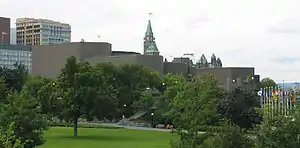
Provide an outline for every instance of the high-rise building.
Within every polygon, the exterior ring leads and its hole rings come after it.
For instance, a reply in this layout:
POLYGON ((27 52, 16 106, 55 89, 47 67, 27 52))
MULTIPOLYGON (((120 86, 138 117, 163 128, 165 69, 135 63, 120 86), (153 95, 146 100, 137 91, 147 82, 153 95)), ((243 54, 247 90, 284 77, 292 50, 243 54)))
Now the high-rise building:
POLYGON ((19 18, 16 20, 17 44, 20 45, 40 45, 55 44, 70 43, 71 41, 71 26, 68 24, 62 23, 55 21, 43 19, 25 18, 19 18))
POLYGON ((0 66, 2 67, 6 67, 10 69, 12 69, 16 68, 15 65, 16 63, 25 65, 25 66, 30 74, 31 73, 32 67, 31 48, 31 46, 12 45, 0 45, 0 66))
POLYGON ((16 43, 16 28, 11 28, 10 31, 10 43, 11 45, 15 45, 16 43))
POLYGON ((0 17, 0 45, 3 44, 8 44, 6 45, 10 44, 10 18, 0 17))

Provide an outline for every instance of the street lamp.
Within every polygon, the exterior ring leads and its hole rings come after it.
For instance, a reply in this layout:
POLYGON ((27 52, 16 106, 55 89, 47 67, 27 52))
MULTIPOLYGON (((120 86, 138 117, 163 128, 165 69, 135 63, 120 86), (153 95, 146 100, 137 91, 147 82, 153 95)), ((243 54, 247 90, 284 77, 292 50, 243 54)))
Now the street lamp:
POLYGON ((151 116, 152 126, 154 129, 154 113, 152 111, 151 116))
POLYGON ((125 109, 127 105, 126 104, 122 105, 124 106, 124 111, 123 112, 122 119, 126 118, 125 117, 125 109))

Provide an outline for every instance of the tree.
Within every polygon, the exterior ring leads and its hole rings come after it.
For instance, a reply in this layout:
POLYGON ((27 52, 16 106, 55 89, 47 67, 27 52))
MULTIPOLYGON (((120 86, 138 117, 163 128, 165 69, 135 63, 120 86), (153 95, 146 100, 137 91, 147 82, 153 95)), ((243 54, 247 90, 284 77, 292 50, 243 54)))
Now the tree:
POLYGON ((118 107, 120 112, 119 114, 122 114, 128 117, 129 116, 134 114, 137 110, 136 106, 133 106, 133 104, 141 103, 140 101, 142 97, 142 93, 147 89, 151 90, 161 85, 161 81, 159 77, 158 73, 143 66, 139 65, 130 65, 126 64, 118 67, 117 68, 116 81, 117 97, 119 101, 118 107))
POLYGON ((16 136, 15 131, 15 124, 13 121, 9 126, 9 128, 7 129, 1 129, 0 134, 0 148, 24 148, 25 144, 24 141, 22 144, 21 138, 16 136))
POLYGON ((15 66, 15 69, 9 69, 5 67, 1 67, 0 69, 0 73, 3 78, 5 82, 6 87, 14 92, 15 91, 19 92, 23 89, 22 88, 26 81, 28 76, 28 72, 25 66, 26 65, 19 64, 17 63, 13 66, 15 66))
POLYGON ((273 87, 277 87, 278 86, 275 81, 270 78, 266 77, 268 78, 263 78, 260 83, 260 88, 273 87))
POLYGON ((220 122, 220 116, 217 111, 217 104, 223 97, 223 91, 219 87, 216 80, 210 75, 203 75, 194 78, 190 81, 183 80, 175 82, 178 92, 175 96, 171 101, 171 107, 176 109, 174 121, 177 128, 176 130, 179 134, 181 138, 180 143, 181 147, 187 146, 193 148, 199 145, 198 137, 200 136, 199 133, 203 126, 218 125, 220 122), (176 83, 182 82, 180 84, 176 84, 176 83), (189 145, 182 145, 184 143, 189 145))
MULTIPOLYGON (((269 115, 268 114, 264 114, 264 119, 262 124, 258 126, 254 133, 256 138, 255 139, 256 147, 261 148, 269 147, 276 148, 298 148, 300 144, 299 134, 300 132, 300 110, 298 105, 297 104, 298 107, 289 111, 290 112, 289 116, 287 116, 279 114, 274 114, 271 118, 267 116, 269 115)), ((264 111, 268 113, 268 110, 264 111)))
POLYGON ((4 108, 0 115, 0 129, 6 129, 13 128, 10 130, 13 130, 16 137, 20 140, 22 144, 25 144, 25 148, 29 148, 37 146, 42 145, 45 141, 43 137, 43 131, 47 129, 47 120, 40 114, 38 114, 37 110, 37 106, 36 102, 30 99, 28 94, 24 93, 21 95, 16 92, 17 93, 9 94, 7 99, 8 103, 4 105, 4 108), (10 127, 13 122, 14 124, 14 128, 10 127))
POLYGON ((237 125, 242 128, 248 129, 252 129, 253 128, 255 124, 259 124, 261 122, 262 118, 259 113, 258 114, 256 110, 260 107, 260 99, 258 95, 254 93, 250 92, 247 92, 246 90, 239 88, 238 88, 230 92, 229 92, 225 98, 226 99, 224 99, 218 103, 218 111, 226 118, 230 120, 237 125))
POLYGON ((62 109, 62 115, 66 121, 72 121, 74 125, 74 136, 77 136, 77 130, 78 120, 81 116, 89 120, 93 120, 94 116, 100 119, 112 117, 115 112, 115 105, 116 101, 114 83, 109 83, 113 80, 113 76, 108 74, 104 72, 102 68, 109 68, 104 66, 99 66, 93 67, 87 63, 81 62, 77 62, 76 57, 69 57, 66 64, 58 78, 56 84, 60 91, 56 91, 61 98, 62 109))
POLYGON ((27 92, 31 97, 35 99, 38 98, 38 93, 42 87, 46 86, 49 82, 54 81, 52 80, 51 79, 39 76, 31 76, 30 78, 29 76, 25 83, 22 90, 23 91, 27 92))
POLYGON ((240 128, 240 127, 229 121, 227 121, 224 126, 224 128, 221 132, 217 133, 215 133, 207 137, 205 137, 203 143, 198 147, 203 148, 253 148, 254 146, 253 140, 248 136, 246 131, 240 128))

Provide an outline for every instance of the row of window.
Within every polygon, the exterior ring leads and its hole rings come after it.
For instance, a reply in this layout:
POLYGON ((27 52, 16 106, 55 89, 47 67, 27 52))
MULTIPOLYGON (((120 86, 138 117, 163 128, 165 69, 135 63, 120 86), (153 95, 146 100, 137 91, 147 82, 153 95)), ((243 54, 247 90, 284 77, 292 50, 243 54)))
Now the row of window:
POLYGON ((27 52, 29 53, 21 52, 2 52, 4 51, 0 52, 0 56, 18 56, 18 57, 22 56, 27 57, 31 57, 31 53, 27 52))

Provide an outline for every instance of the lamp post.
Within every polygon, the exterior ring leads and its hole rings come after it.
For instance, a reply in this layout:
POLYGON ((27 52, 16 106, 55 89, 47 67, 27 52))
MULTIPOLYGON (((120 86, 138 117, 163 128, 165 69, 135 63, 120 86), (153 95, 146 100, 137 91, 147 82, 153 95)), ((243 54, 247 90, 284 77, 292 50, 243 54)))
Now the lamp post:
POLYGON ((125 109, 127 105, 126 104, 122 105, 124 106, 124 111, 123 112, 122 119, 126 118, 125 117, 125 109))
POLYGON ((154 129, 154 113, 152 111, 151 116, 152 126, 154 129))

